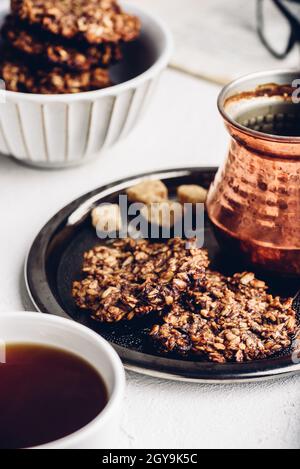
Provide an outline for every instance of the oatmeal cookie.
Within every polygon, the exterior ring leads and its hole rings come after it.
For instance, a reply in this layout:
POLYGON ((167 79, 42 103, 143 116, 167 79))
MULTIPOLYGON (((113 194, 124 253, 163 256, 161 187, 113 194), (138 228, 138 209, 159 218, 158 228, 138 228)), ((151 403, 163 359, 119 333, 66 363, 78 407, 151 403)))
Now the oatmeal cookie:
POLYGON ((20 92, 46 94, 53 94, 74 93, 99 89, 106 87, 111 85, 108 69, 96 68, 83 72, 70 72, 58 67, 38 69, 36 64, 27 64, 21 59, 4 58, 0 65, 0 78, 4 80, 5 84, 7 90, 20 92))
POLYGON ((177 195, 179 202, 183 204, 186 203, 190 203, 194 204, 201 203, 205 203, 207 196, 207 190, 202 187, 198 185, 182 185, 177 188, 177 195))
POLYGON ((112 245, 99 246, 85 253, 83 267, 83 280, 74 282, 72 294, 78 306, 89 311, 95 319, 104 322, 117 322, 124 319, 130 320, 135 317, 147 314, 153 311, 161 311, 178 300, 184 290, 191 288, 200 281, 208 264, 207 252, 196 247, 186 248, 186 241, 179 239, 172 239, 165 243, 152 243, 147 240, 140 240, 127 239, 115 241, 112 245))
POLYGON ((41 26, 45 30, 68 39, 73 38, 83 39, 89 43, 96 44, 108 42, 131 41, 139 35, 140 29, 140 22, 138 18, 122 11, 116 0, 11 0, 11 7, 13 12, 19 19, 24 20, 31 24, 36 24, 41 26))
POLYGON ((171 310, 163 317, 163 323, 155 325, 152 329, 151 336, 162 351, 167 352, 175 352, 185 355, 197 355, 204 359, 218 363, 231 362, 240 362, 265 358, 275 354, 289 347, 298 328, 296 314, 292 307, 292 299, 283 300, 268 294, 266 284, 255 278, 254 273, 235 274, 232 278, 223 276, 218 273, 207 271, 205 276, 197 287, 189 291, 181 302, 171 306, 171 310))
POLYGON ((118 61, 122 58, 121 49, 119 45, 109 43, 97 45, 85 45, 81 42, 76 43, 57 38, 53 35, 41 32, 36 28, 29 29, 24 23, 17 20, 13 15, 7 17, 1 32, 4 39, 13 47, 19 51, 37 59, 46 62, 59 66, 64 66, 72 70, 84 71, 96 66, 105 68, 118 61))

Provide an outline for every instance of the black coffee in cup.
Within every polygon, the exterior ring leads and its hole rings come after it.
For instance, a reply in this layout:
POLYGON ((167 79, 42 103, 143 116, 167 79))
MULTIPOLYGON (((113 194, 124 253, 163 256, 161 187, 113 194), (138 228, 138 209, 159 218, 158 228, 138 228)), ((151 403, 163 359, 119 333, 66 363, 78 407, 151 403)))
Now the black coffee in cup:
POLYGON ((89 363, 78 356, 60 349, 41 345, 25 344, 7 344, 2 350, 0 368, 0 449, 26 448, 40 445, 57 440, 73 433, 91 422, 106 406, 108 399, 107 389, 100 375, 89 363))

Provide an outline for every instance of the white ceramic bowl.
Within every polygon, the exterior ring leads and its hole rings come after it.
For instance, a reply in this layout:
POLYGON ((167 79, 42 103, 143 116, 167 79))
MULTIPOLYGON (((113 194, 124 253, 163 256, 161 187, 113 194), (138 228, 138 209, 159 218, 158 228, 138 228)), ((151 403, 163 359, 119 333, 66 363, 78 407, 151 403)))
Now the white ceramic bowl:
MULTIPOLYGON (((119 64, 112 67, 112 80, 119 84, 105 89, 75 94, 55 95, 30 94, 5 91, 0 95, 6 102, 0 104, 0 153, 10 155, 26 164, 48 168, 66 167, 84 163, 96 157, 105 149, 114 144, 129 133, 139 121, 147 107, 161 73, 167 67, 172 49, 172 40, 168 29, 161 20, 135 6, 120 1, 125 10, 141 17, 142 31, 140 38, 136 42, 125 45, 124 60, 119 64)), ((4 0, 0 6, 0 15, 8 13, 8 2, 4 0)))
POLYGON ((71 435, 38 447, 38 449, 107 449, 116 448, 118 441, 119 421, 121 404, 124 396, 125 382, 125 375, 123 366, 116 352, 104 339, 89 329, 70 320, 40 313, 20 312, 13 313, 0 313, 0 343, 23 343, 40 344, 54 346, 78 355, 90 363, 101 375, 106 385, 109 396, 108 403, 104 409, 94 420, 84 427, 71 435))

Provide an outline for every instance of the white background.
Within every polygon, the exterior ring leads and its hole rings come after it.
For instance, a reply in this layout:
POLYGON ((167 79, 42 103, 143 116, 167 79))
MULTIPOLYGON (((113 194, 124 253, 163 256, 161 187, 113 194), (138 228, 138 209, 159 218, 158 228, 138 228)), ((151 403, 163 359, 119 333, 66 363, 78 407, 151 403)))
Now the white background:
MULTIPOLYGON (((142 6, 159 15, 167 22, 171 29, 175 39, 175 49, 171 63, 175 67, 201 77, 220 83, 226 83, 227 81, 245 74, 261 70, 280 68, 298 67, 300 62, 299 46, 294 48, 284 60, 279 60, 271 55, 261 43, 257 33, 256 8, 257 0, 128 0, 132 3, 142 6)), ((265 16, 265 30, 272 43, 279 51, 283 51, 286 45, 290 30, 287 22, 274 4, 272 0, 264 0, 265 16)), ((300 19, 300 4, 285 1, 284 5, 289 5, 290 10, 300 19)))
MULTIPOLYGON (((39 229, 56 211, 76 197, 98 186, 118 178, 147 170, 179 166, 218 165, 226 153, 227 137, 216 108, 216 99, 220 88, 168 69, 164 74, 154 101, 146 117, 137 130, 127 139, 88 166, 68 170, 50 171, 37 170, 24 167, 5 157, 0 156, 0 212, 1 220, 0 243, 0 312, 31 308, 24 290, 23 277, 23 264, 26 253, 39 229)), ((122 408, 122 428, 119 446, 126 448, 300 448, 300 376, 262 384, 223 386, 195 385, 158 380, 128 373, 126 397, 122 408)))

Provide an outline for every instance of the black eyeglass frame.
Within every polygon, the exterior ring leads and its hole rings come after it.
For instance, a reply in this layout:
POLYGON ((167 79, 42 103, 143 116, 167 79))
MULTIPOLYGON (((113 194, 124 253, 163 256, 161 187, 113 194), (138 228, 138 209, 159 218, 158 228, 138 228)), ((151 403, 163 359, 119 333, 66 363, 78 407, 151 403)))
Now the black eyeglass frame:
MULTIPOLYGON (((286 47, 284 51, 280 52, 276 51, 265 37, 264 28, 265 23, 264 16, 263 4, 264 0, 257 0, 257 31, 261 41, 263 44, 272 55, 278 59, 282 59, 286 57, 290 52, 293 48, 297 42, 300 42, 300 22, 288 9, 282 2, 281 0, 272 0, 275 5, 287 20, 290 24, 291 30, 288 42, 286 47)), ((298 3, 300 4, 299 0, 288 0, 294 3, 298 3)))

